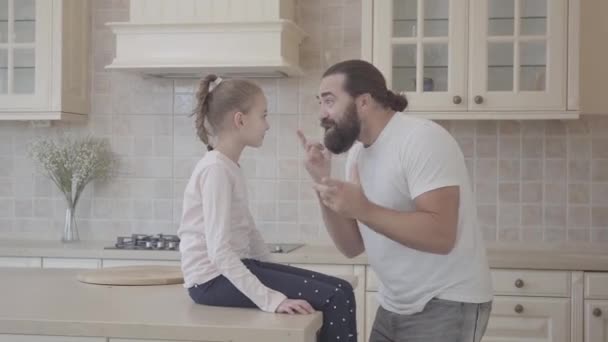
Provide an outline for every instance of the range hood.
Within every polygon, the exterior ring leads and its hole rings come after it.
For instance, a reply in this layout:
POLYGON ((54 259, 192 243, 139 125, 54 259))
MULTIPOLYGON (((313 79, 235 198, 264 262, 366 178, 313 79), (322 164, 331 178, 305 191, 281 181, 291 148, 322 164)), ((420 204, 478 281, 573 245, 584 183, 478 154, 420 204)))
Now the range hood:
POLYGON ((112 62, 106 69, 133 71, 160 77, 175 78, 199 78, 210 72, 227 77, 281 77, 298 76, 302 74, 299 64, 299 45, 306 35, 295 23, 295 0, 130 0, 130 21, 107 23, 116 37, 116 55, 112 62))

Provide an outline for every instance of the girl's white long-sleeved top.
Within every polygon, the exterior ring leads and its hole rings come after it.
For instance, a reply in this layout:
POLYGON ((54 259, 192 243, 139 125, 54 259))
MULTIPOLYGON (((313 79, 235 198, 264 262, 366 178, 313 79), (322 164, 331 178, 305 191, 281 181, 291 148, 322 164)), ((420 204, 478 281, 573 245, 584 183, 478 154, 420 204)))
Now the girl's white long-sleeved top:
POLYGON ((180 239, 181 266, 184 277, 184 286, 188 288, 211 280, 218 276, 222 275, 261 309, 268 312, 275 312, 279 304, 286 299, 286 295, 266 287, 240 260, 248 258, 266 261, 269 253, 261 235, 257 229, 249 209, 246 181, 241 169, 236 163, 218 151, 210 151, 198 162, 186 187, 184 195, 181 223, 177 233, 180 239))

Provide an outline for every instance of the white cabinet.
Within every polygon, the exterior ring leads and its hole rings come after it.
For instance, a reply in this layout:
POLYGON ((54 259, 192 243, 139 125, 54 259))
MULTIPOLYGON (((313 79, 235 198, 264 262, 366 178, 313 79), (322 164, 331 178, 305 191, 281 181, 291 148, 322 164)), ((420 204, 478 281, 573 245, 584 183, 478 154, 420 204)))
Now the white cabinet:
POLYGON ((0 257, 0 267, 29 267, 38 268, 42 267, 42 262, 40 257, 0 257))
POLYGON ((4 334, 0 334, 0 342, 106 342, 106 338, 100 337, 78 337, 56 336, 29 335, 20 335, 4 334))
POLYGON ((389 88, 396 92, 405 93, 409 102, 408 110, 411 114, 436 119, 541 119, 578 117, 579 69, 578 47, 579 21, 579 0, 535 0, 529 1, 499 0, 363 0, 362 45, 364 58, 376 65, 386 78, 389 88))
POLYGON ((482 341, 487 342, 509 341, 560 342, 570 341, 570 300, 566 298, 547 298, 495 296, 492 311, 486 332, 482 341))
POLYGON ((608 114, 608 98, 605 91, 605 80, 608 79, 608 69, 606 62, 608 59, 608 44, 598 44, 599 41, 605 41, 608 30, 608 20, 606 20, 606 13, 608 13, 608 1, 582 1, 580 18, 584 18, 580 24, 580 49, 581 53, 580 58, 580 105, 582 114, 608 114))
MULTIPOLYGON (((570 341, 570 324, 571 320, 570 309, 570 300, 566 298, 543 298, 507 296, 496 296, 494 299, 492 312, 483 342, 526 341, 541 342, 539 341, 563 342, 570 341)), ((377 301, 377 292, 366 292, 365 313, 365 332, 366 340, 369 339, 379 305, 377 301)))
POLYGON ((66 258, 52 258, 44 257, 42 263, 42 268, 71 268, 92 269, 101 268, 101 259, 88 259, 66 258))
MULTIPOLYGON (((495 295, 490 319, 484 342, 525 341, 557 341, 561 342, 569 341, 576 342, 571 337, 572 308, 573 281, 572 273, 567 271, 548 271, 504 269, 492 269, 491 274, 495 295)), ((377 298, 378 280, 372 270, 368 268, 367 272, 365 301, 365 337, 369 338, 378 307, 377 298)), ((580 290, 582 295, 582 286, 580 290)))
POLYGON ((83 117, 89 110, 89 72, 89 16, 89 0, 1 0, 0 5, 0 120, 57 120, 83 117))

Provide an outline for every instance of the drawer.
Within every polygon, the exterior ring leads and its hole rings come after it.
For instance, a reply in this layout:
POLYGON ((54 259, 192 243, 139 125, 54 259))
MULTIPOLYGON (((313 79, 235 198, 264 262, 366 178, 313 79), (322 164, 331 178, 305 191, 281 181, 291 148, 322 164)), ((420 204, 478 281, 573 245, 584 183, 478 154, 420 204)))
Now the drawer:
POLYGON ((161 340, 141 339, 125 339, 115 338, 111 338, 110 337, 109 342, 189 342, 187 341, 177 341, 161 340))
POLYGON ((585 298, 592 299, 608 299, 608 273, 600 273, 590 272, 585 274, 585 298))
POLYGON ((101 259, 88 259, 66 258, 43 258, 42 262, 43 268, 69 268, 92 269, 101 268, 101 259))
POLYGON ((0 257, 0 267, 15 267, 19 268, 23 267, 28 268, 42 268, 42 259, 39 257, 0 257))
POLYGON ((180 267, 180 261, 164 260, 142 260, 120 259, 102 259, 102 268, 111 267, 133 266, 150 265, 173 266, 180 267))
POLYGON ((354 266, 350 265, 321 264, 290 264, 290 266, 296 267, 324 274, 333 276, 348 275, 354 275, 354 266))
POLYGON ((556 297, 571 297, 571 276, 570 272, 564 271, 547 271, 525 270, 510 270, 492 269, 491 273, 494 290, 497 295, 541 296, 556 297))
MULTIPOLYGON (((495 294, 500 295, 540 296, 559 297, 570 297, 571 290, 571 277, 570 272, 562 271, 540 271, 518 270, 497 270, 493 269, 491 273, 493 284, 495 294)), ((366 274, 366 291, 377 291, 379 283, 379 281, 372 269, 368 266, 366 274)))
POLYGON ((56 336, 34 335, 24 335, 4 334, 0 334, 0 342, 105 342, 107 338, 101 337, 78 337, 56 336))

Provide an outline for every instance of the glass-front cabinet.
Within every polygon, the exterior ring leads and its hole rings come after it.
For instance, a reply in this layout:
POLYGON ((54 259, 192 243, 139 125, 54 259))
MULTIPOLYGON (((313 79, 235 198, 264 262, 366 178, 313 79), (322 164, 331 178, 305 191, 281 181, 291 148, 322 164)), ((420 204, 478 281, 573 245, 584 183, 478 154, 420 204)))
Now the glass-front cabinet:
POLYGON ((83 116, 88 110, 88 69, 88 43, 88 1, 50 0, 0 0, 0 120, 24 120, 37 119, 46 120, 63 119, 69 116, 83 116))
POLYGON ((571 118, 578 116, 578 0, 363 0, 363 56, 381 70, 392 90, 406 95, 410 103, 408 111, 416 115, 447 119, 514 118, 527 119, 571 118))

